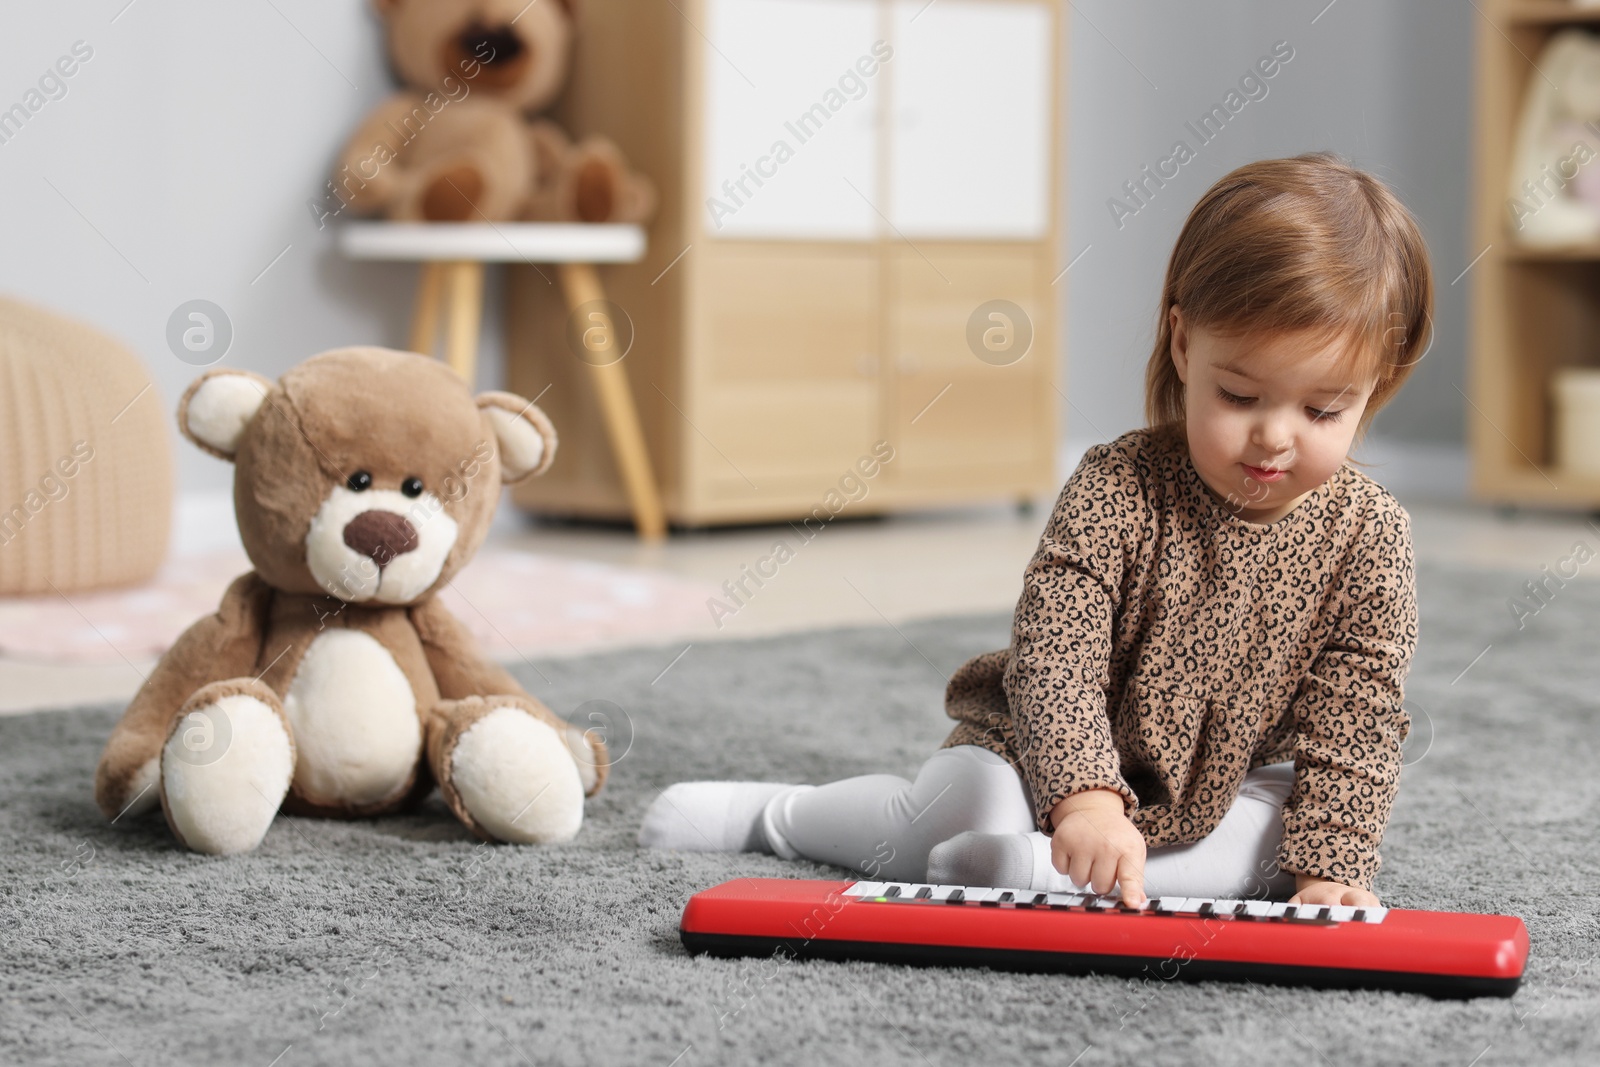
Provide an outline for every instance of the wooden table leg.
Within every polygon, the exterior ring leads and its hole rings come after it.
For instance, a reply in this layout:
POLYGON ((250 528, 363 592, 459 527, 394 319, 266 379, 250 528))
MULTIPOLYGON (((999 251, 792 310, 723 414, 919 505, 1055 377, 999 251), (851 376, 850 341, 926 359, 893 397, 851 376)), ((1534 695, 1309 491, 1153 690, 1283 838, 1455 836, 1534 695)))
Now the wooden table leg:
POLYGON ((484 265, 476 261, 454 261, 444 265, 446 294, 448 301, 446 324, 446 360, 471 389, 475 384, 475 367, 482 312, 484 265))
MULTIPOLYGON (((665 535, 665 517, 622 360, 603 364, 589 363, 610 442, 621 473, 638 533, 645 540, 659 540, 665 535)), ((570 263, 559 266, 562 284, 569 310, 575 310, 583 304, 606 299, 593 264, 570 263)))
POLYGON ((443 264, 429 261, 419 264, 420 271, 409 342, 411 350, 421 354, 432 356, 434 352, 438 326, 440 300, 443 277, 443 264))

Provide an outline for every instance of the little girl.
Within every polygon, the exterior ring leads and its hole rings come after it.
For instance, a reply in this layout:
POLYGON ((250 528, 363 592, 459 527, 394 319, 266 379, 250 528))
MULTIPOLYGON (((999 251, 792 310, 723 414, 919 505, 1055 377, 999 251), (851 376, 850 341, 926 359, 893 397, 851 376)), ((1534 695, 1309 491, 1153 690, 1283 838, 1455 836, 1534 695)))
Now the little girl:
POLYGON ((641 845, 692 850, 757 850, 849 867, 884 880, 1120 894, 1131 905, 1151 895, 1284 898, 1311 904, 1377 905, 1371 886, 1398 781, 1408 721, 1401 690, 1418 635, 1409 516, 1391 495, 1346 460, 1351 447, 1426 351, 1434 289, 1425 244, 1411 215, 1379 180, 1327 152, 1243 165, 1214 184, 1190 213, 1167 266, 1157 338, 1146 374, 1147 427, 1090 449, 1064 487, 1024 578, 1008 648, 971 659, 949 680, 945 710, 959 724, 914 779, 872 774, 820 786, 733 782, 684 782, 663 791, 644 816, 641 845))

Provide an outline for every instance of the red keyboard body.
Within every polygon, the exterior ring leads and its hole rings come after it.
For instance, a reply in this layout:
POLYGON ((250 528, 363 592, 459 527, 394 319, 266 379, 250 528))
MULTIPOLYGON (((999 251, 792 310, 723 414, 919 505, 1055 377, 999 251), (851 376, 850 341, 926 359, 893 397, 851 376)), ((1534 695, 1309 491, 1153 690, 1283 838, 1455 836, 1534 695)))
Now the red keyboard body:
POLYGON ((1112 898, 908 884, 775 879, 737 879, 693 895, 685 908, 679 931, 688 951, 721 956, 769 956, 778 951, 797 958, 854 959, 910 964, 987 966, 1005 969, 1192 980, 1242 980, 1327 987, 1383 988, 1418 992, 1439 997, 1510 996, 1520 983, 1530 946, 1526 929, 1518 917, 1389 909, 1312 909, 1260 902, 1161 899, 1138 910, 1124 909, 1112 898))

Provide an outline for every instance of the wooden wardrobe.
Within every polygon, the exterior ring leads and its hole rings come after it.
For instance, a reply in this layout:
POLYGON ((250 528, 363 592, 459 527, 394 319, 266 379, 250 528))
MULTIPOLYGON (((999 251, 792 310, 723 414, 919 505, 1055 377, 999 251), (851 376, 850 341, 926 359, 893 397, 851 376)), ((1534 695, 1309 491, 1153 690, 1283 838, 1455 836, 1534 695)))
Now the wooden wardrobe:
MULTIPOLYGON (((584 0, 572 82, 556 115, 576 135, 603 131, 656 183, 661 197, 644 263, 603 268, 607 297, 626 312, 635 336, 624 362, 670 522, 684 526, 794 519, 810 514, 880 440, 895 451, 847 511, 858 514, 1049 494, 1056 489, 1059 257, 1062 30, 1056 0, 584 0), (999 347, 979 359, 987 337, 999 347)), ((568 348, 564 306, 551 269, 518 264, 507 280, 508 387, 539 401, 557 426, 562 445, 552 470, 515 491, 517 504, 541 513, 623 519, 629 513, 585 367, 568 348)))

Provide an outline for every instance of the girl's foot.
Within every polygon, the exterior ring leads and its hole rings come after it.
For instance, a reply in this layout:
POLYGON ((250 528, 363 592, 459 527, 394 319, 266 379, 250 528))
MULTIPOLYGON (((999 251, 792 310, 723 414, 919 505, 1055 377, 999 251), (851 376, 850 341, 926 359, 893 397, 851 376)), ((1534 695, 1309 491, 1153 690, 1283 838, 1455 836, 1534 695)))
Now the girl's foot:
POLYGON ((734 852, 743 851, 774 852, 762 827, 762 811, 775 796, 795 787, 777 782, 678 782, 662 792, 645 812, 637 842, 643 847, 698 851, 734 852))

